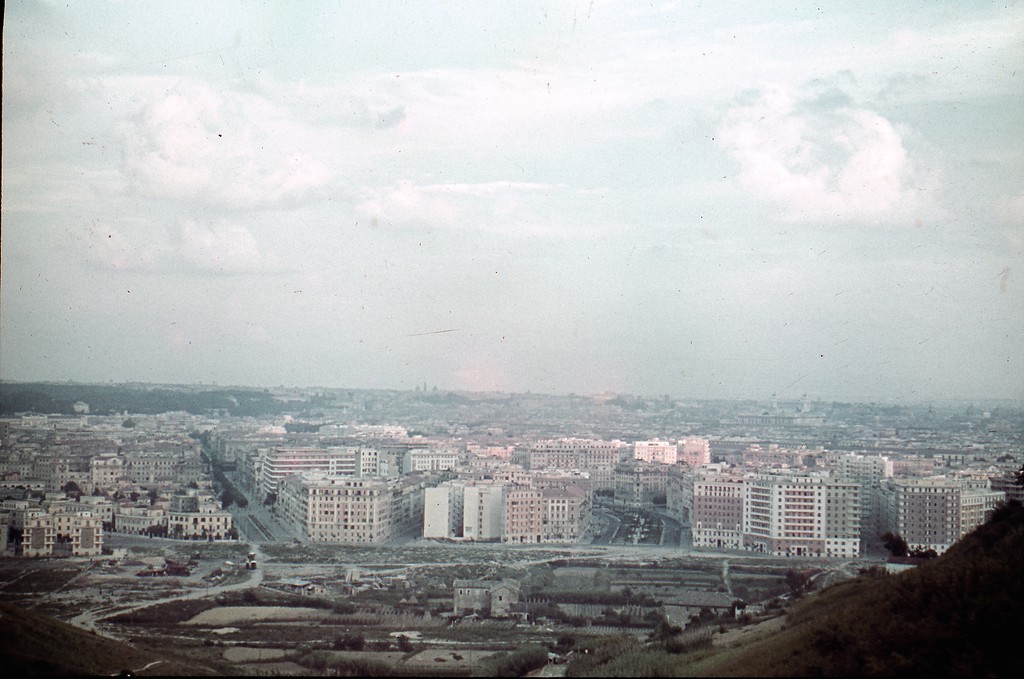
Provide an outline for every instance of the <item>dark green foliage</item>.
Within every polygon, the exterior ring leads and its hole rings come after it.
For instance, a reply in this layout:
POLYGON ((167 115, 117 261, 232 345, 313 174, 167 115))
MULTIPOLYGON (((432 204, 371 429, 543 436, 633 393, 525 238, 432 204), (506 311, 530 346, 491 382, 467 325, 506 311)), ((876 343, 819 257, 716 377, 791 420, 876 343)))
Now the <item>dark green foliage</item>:
POLYGON ((362 651, 366 644, 365 638, 360 634, 350 634, 342 636, 336 638, 333 645, 335 650, 341 650, 362 651))
POLYGON ((888 532, 882 536, 882 541, 885 548, 889 551, 892 556, 899 557, 904 557, 908 555, 908 546, 904 538, 896 533, 888 532))
POLYGON ((579 648, 568 668, 568 676, 893 676, 1024 677, 1024 657, 1005 637, 1019 628, 1020 602, 1024 601, 1024 581, 1019 572, 1024 559, 1024 508, 1013 501, 995 512, 989 522, 964 538, 943 555, 897 575, 888 575, 881 569, 866 569, 859 578, 838 584, 796 603, 787 616, 785 628, 738 649, 711 650, 709 638, 678 636, 666 625, 658 626, 646 650, 639 641, 626 637, 607 639, 579 648))
POLYGON ((802 596, 813 588, 812 573, 805 570, 795 570, 791 569, 786 572, 785 577, 786 583, 792 596, 798 598, 802 596))
POLYGON ((1024 676, 1024 658, 1004 639, 1007 631, 1019 628, 1019 607, 1024 598, 1024 581, 1019 572, 1024 559, 1024 509, 1016 502, 997 511, 989 522, 957 543, 944 555, 897 576, 883 577, 874 574, 833 587, 795 607, 787 619, 794 627, 774 643, 791 648, 775 665, 745 670, 751 673, 798 675, 820 674, 833 675, 880 676, 908 673, 923 676, 1024 676))
POLYGON ((213 411, 226 411, 234 416, 257 416, 283 413, 284 403, 266 392, 259 390, 229 389, 217 390, 145 388, 103 385, 34 383, 22 384, 0 383, 0 414, 6 415, 23 412, 63 414, 74 414, 74 404, 79 401, 89 403, 91 414, 108 415, 126 412, 144 414, 183 411, 193 414, 204 414, 213 411))

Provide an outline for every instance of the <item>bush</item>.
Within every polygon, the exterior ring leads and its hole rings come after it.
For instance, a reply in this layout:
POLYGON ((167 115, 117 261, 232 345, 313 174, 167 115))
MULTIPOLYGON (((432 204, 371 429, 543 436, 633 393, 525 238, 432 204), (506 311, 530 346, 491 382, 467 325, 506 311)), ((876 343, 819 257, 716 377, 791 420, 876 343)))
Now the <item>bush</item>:
POLYGON ((333 645, 335 650, 344 650, 359 651, 363 650, 366 644, 365 639, 361 634, 355 634, 353 635, 347 635, 336 638, 333 645))

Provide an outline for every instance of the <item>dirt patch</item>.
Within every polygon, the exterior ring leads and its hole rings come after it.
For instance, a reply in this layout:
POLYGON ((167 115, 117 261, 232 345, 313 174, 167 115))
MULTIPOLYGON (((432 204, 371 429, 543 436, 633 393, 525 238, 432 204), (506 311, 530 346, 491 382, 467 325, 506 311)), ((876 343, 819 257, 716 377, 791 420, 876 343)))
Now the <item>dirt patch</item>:
POLYGON ((407 660, 405 664, 411 667, 415 666, 432 667, 449 667, 453 668, 474 667, 484 658, 493 655, 496 651, 471 650, 429 649, 418 653, 407 660))
POLYGON ((276 622, 306 620, 320 620, 330 615, 332 611, 321 609, 296 607, 256 606, 225 606, 204 611, 189 620, 184 624, 195 625, 206 625, 219 627, 244 623, 265 622, 269 621, 276 622))

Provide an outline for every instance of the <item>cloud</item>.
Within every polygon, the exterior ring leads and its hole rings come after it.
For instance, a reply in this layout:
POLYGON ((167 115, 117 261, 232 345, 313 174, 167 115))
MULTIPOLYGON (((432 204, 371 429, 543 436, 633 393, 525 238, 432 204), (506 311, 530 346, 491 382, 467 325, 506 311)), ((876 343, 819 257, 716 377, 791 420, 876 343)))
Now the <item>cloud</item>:
MULTIPOLYGON (((472 183, 419 184, 404 180, 396 186, 363 189, 363 198, 356 209, 374 225, 395 229, 448 229, 528 236, 554 236, 575 234, 581 228, 577 221, 559 217, 565 210, 564 205, 546 208, 555 196, 563 197, 566 186, 532 182, 496 181, 472 183)), ((580 200, 570 194, 568 201, 580 200)))
POLYGON ((322 193, 334 177, 326 160, 324 139, 315 128, 298 123, 287 109, 257 95, 228 89, 219 89, 191 80, 178 80, 161 92, 169 78, 142 78, 138 82, 145 105, 120 127, 124 145, 124 171, 133 189, 148 196, 187 200, 227 209, 265 208, 294 204, 322 193))
POLYGON ((202 224, 190 219, 181 225, 182 257, 196 269, 226 273, 265 273, 278 269, 280 265, 278 258, 271 253, 264 253, 251 232, 243 226, 223 220, 210 224, 202 224))
POLYGON ((96 223, 81 232, 82 250, 90 263, 104 269, 127 271, 146 271, 163 267, 171 251, 167 231, 161 228, 148 228, 139 224, 122 224, 118 226, 108 223, 96 223))
POLYGON ((936 210, 924 189, 931 183, 928 177, 916 170, 899 129, 882 115, 854 104, 832 88, 826 96, 800 97, 784 87, 767 88, 728 109, 718 135, 720 144, 739 164, 739 182, 756 196, 780 206, 789 221, 827 220, 884 223, 932 216, 936 210))
POLYGON ((187 272, 207 274, 272 273, 283 270, 280 259, 261 245, 249 228, 225 219, 207 223, 189 219, 169 228, 142 222, 122 221, 116 225, 108 223, 94 224, 80 233, 81 247, 88 262, 103 269, 136 272, 166 273, 171 272, 187 272))

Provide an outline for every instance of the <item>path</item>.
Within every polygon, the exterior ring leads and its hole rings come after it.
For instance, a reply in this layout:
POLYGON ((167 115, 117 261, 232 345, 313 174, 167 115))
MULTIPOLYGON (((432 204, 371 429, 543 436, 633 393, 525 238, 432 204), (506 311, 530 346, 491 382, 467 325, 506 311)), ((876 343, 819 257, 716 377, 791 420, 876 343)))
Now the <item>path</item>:
POLYGON ((132 613, 156 605, 177 601, 201 599, 217 595, 224 592, 260 587, 263 581, 266 560, 258 544, 251 544, 249 549, 256 554, 257 569, 251 572, 252 576, 244 582, 220 585, 198 589, 150 601, 133 606, 125 607, 119 605, 90 609, 72 618, 69 623, 90 631, 96 632, 96 623, 113 616, 128 613, 132 613))

